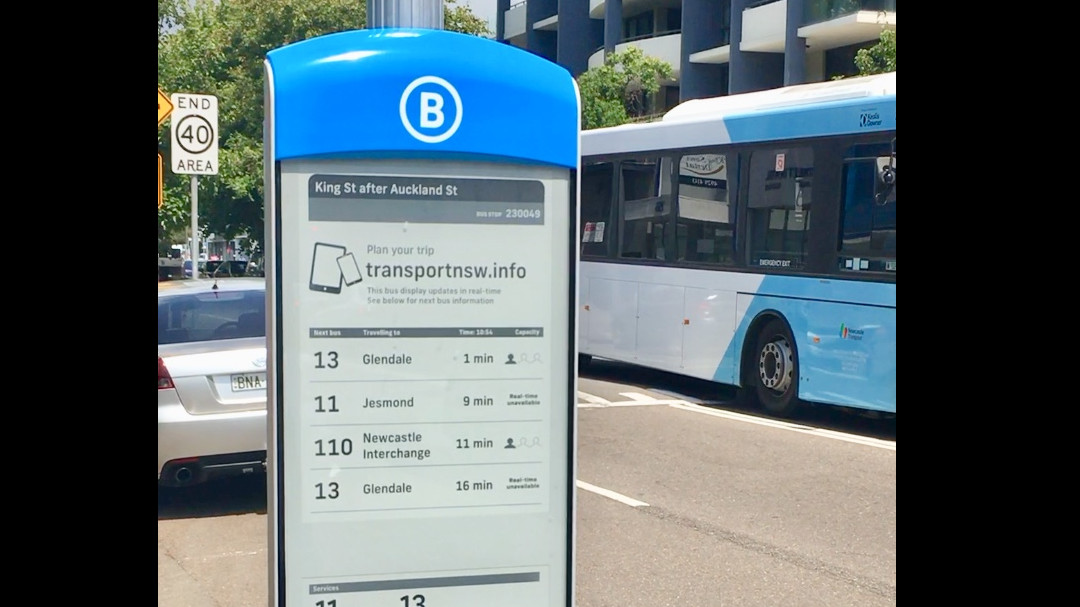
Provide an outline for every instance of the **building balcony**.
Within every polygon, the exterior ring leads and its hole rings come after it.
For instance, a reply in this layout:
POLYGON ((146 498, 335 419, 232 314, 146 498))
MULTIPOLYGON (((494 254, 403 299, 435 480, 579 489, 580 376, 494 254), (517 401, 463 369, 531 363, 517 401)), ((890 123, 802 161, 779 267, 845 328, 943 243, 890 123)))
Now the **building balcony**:
MULTIPOLYGON (((523 46, 525 40, 527 17, 527 0, 517 0, 505 14, 504 33, 504 40, 523 46)), ((532 23, 533 30, 554 31, 558 29, 558 13, 532 23)))
POLYGON ((896 0, 808 0, 804 6, 803 24, 797 30, 798 36, 805 39, 810 51, 815 52, 871 41, 878 40, 883 29, 896 29, 896 0))
POLYGON ((786 0, 776 0, 762 4, 753 5, 742 12, 742 36, 739 46, 740 51, 757 52, 784 52, 787 4, 786 0))
MULTIPOLYGON (((808 0, 804 6, 804 25, 798 28, 797 35, 805 39, 809 52, 822 52, 835 48, 877 40, 882 29, 896 29, 896 0, 808 0)), ((738 50, 750 52, 785 53, 787 0, 772 0, 751 6, 742 12, 742 37, 738 50)), ((691 63, 727 63, 730 59, 730 45, 726 44, 694 53, 690 57, 691 63)))
POLYGON ((807 0, 804 4, 804 12, 801 26, 809 25, 841 18, 864 12, 877 12, 892 13, 895 17, 896 9, 896 0, 807 0))
POLYGON ((504 31, 504 40, 511 41, 518 37, 524 37, 526 33, 526 18, 527 0, 522 0, 512 5, 505 14, 504 31))
MULTIPOLYGON (((623 14, 626 15, 638 13, 647 8, 663 6, 668 4, 657 0, 623 0, 623 14)), ((606 8, 606 0, 590 0, 590 4, 589 17, 595 19, 604 19, 606 8)), ((676 8, 679 6, 682 0, 673 4, 676 8)))
POLYGON ((533 30, 556 31, 558 30, 558 21, 559 17, 557 13, 549 17, 536 21, 533 25, 533 30))
MULTIPOLYGON (((672 66, 672 81, 677 82, 680 77, 681 51, 681 31, 669 31, 630 39, 615 45, 615 53, 624 51, 628 46, 634 46, 640 49, 645 56, 659 59, 668 63, 672 66)), ((589 68, 602 66, 604 62, 605 49, 601 47, 589 57, 588 64, 589 68)))

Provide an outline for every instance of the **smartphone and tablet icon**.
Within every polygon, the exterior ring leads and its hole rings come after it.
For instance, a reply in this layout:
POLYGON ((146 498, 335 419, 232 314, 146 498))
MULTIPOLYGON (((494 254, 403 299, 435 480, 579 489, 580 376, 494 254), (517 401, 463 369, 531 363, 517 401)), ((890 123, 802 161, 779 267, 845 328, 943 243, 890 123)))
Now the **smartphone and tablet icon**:
POLYGON ((357 260, 351 251, 337 258, 337 263, 340 269, 346 286, 350 286, 362 281, 362 275, 359 268, 357 260))
POLYGON ((362 277, 358 263, 353 253, 347 251, 345 246, 317 242, 314 246, 314 251, 309 286, 312 291, 336 294, 341 293, 342 285, 349 286, 362 281, 362 277))
POLYGON ((346 248, 342 246, 318 242, 314 246, 314 253, 309 284, 309 288, 314 291, 337 294, 341 292, 343 277, 341 270, 337 263, 336 259, 346 253, 346 248))

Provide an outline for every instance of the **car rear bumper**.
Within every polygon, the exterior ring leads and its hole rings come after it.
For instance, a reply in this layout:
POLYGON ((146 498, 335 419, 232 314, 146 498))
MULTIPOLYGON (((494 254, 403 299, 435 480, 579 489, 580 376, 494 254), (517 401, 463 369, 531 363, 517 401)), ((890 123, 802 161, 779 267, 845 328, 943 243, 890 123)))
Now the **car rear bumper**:
POLYGON ((218 456, 209 456, 191 459, 174 460, 166 463, 159 474, 159 484, 163 486, 177 487, 197 484, 217 479, 266 473, 266 451, 255 451, 255 452, 241 453, 218 456))
POLYGON ((193 484, 220 477, 262 473, 265 469, 267 429, 265 410, 206 415, 191 415, 179 404, 163 404, 159 402, 158 413, 158 479, 161 484, 173 486, 193 484))

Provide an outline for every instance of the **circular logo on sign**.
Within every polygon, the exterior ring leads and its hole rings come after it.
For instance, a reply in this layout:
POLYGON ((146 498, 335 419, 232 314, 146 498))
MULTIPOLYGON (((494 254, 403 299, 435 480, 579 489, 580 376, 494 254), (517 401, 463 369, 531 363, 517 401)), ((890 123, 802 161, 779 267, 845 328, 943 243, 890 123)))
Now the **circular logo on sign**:
POLYGON ((174 127, 175 137, 178 145, 186 152, 193 154, 200 154, 207 151, 215 141, 214 128, 206 117, 196 114, 192 114, 183 117, 174 127))
POLYGON ((426 76, 415 79, 407 86, 400 99, 399 111, 402 124, 414 138, 427 143, 436 143, 444 141, 453 135, 460 125, 463 112, 462 101, 456 89, 444 79, 433 76, 426 76))

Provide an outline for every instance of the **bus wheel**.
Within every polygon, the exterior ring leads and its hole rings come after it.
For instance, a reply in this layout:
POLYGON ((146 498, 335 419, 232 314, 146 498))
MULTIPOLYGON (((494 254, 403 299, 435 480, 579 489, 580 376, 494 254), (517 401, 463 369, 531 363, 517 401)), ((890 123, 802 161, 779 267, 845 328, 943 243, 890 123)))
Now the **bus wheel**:
POLYGON ((757 337, 754 360, 753 388, 758 404, 766 411, 771 414, 784 417, 790 416, 798 406, 798 361, 791 332, 786 323, 778 318, 767 323, 757 337))

